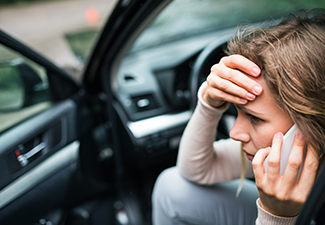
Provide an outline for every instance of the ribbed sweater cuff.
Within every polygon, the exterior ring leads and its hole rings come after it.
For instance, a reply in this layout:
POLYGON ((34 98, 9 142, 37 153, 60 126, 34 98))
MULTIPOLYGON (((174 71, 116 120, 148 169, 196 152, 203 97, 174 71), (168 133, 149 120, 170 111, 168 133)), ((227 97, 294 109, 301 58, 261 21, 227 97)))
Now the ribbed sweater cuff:
POLYGON ((262 208, 259 204, 260 199, 258 198, 256 202, 256 203, 258 210, 258 216, 256 220, 256 225, 291 225, 295 224, 295 222, 298 216, 292 217, 282 217, 274 215, 268 212, 262 208))

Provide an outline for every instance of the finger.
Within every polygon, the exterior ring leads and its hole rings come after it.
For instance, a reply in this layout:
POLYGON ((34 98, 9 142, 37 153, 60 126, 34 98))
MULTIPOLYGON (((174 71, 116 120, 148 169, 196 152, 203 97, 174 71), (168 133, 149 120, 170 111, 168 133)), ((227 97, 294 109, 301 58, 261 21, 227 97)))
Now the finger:
POLYGON ((255 95, 259 95, 261 94, 263 89, 262 88, 259 84, 246 74, 239 70, 234 68, 231 68, 221 62, 220 64, 215 65, 211 68, 211 72, 216 74, 224 79, 228 80, 232 82, 246 90, 246 91, 255 95))
POLYGON ((305 160, 301 174, 298 184, 300 188, 298 189, 303 190, 308 190, 308 192, 310 191, 314 183, 317 174, 318 166, 319 168, 319 163, 317 155, 315 151, 312 147, 312 146, 308 144, 307 147, 306 156, 305 160))
POLYGON ((215 105, 215 101, 218 105, 220 101, 220 99, 224 101, 229 102, 236 104, 246 104, 247 102, 247 100, 233 95, 227 93, 219 90, 215 88, 208 88, 205 93, 204 99, 211 105, 213 106, 215 105))
POLYGON ((283 140, 283 134, 280 132, 279 132, 274 135, 272 143, 272 149, 269 155, 267 166, 267 175, 271 182, 273 182, 279 177, 280 173, 280 166, 281 148, 283 140))
MULTIPOLYGON (((237 85, 231 81, 220 77, 219 76, 212 73, 208 76, 207 81, 208 85, 216 88, 227 93, 235 96, 241 98, 253 101, 256 97, 256 96, 250 93, 243 88, 237 85)), ((239 74, 239 71, 235 71, 238 72, 239 74)))
POLYGON ((298 131, 295 135, 294 140, 289 157, 286 169, 285 168, 284 178, 287 182, 286 181, 287 186, 290 186, 288 188, 292 187, 296 185, 299 172, 301 166, 303 161, 303 153, 306 143, 305 139, 300 131, 298 131))
POLYGON ((230 55, 232 56, 224 57, 222 58, 220 62, 224 63, 226 66, 233 69, 237 69, 242 71, 249 75, 254 76, 252 77, 257 77, 259 76, 261 71, 259 67, 256 64, 245 57, 240 55, 230 55))
POLYGON ((262 181, 265 175, 265 171, 264 168, 263 163, 265 159, 269 154, 271 150, 271 148, 266 148, 264 149, 260 149, 255 155, 252 162, 253 169, 256 181, 257 182, 258 182, 262 181))

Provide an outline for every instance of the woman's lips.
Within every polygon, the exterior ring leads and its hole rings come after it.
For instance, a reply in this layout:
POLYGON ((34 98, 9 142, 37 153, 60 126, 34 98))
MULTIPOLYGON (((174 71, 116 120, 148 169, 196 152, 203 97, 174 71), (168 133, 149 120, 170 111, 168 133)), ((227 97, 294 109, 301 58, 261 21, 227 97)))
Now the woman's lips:
POLYGON ((246 155, 246 156, 248 159, 248 160, 252 161, 254 159, 254 155, 248 153, 247 151, 243 150, 246 155))

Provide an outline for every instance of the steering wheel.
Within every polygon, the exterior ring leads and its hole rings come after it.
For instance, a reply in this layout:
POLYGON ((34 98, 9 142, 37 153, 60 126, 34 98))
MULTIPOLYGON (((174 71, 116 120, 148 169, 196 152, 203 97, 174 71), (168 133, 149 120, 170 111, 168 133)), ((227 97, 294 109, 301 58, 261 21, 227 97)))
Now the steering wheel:
MULTIPOLYGON (((199 55, 193 67, 192 73, 191 73, 189 82, 191 97, 190 105, 192 110, 194 111, 197 101, 197 92, 202 83, 205 81, 210 72, 211 66, 219 62, 222 57, 225 56, 224 50, 226 47, 229 36, 224 36, 212 42, 204 48, 204 49, 199 55)), ((231 104, 227 111, 223 115, 219 123, 218 130, 218 134, 217 139, 224 138, 229 138, 229 134, 230 128, 227 121, 230 115, 233 119, 237 117, 237 111, 233 104, 231 104)))
POLYGON ((191 99, 191 108, 193 111, 195 107, 197 102, 197 92, 201 84, 205 81, 207 77, 210 73, 210 70, 213 65, 219 62, 222 57, 225 56, 224 50, 226 46, 227 42, 227 39, 223 38, 218 38, 218 39, 212 42, 204 48, 197 58, 194 64, 192 72, 190 76, 190 82, 189 87, 190 85, 191 99))

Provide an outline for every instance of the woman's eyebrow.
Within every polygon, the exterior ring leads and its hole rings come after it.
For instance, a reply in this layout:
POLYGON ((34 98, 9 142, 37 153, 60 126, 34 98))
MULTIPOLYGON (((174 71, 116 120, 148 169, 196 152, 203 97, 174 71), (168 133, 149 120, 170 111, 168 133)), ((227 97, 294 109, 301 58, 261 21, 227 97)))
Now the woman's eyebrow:
POLYGON ((252 110, 244 106, 240 105, 238 105, 236 104, 237 109, 238 109, 252 115, 261 116, 263 116, 263 114, 252 110))

